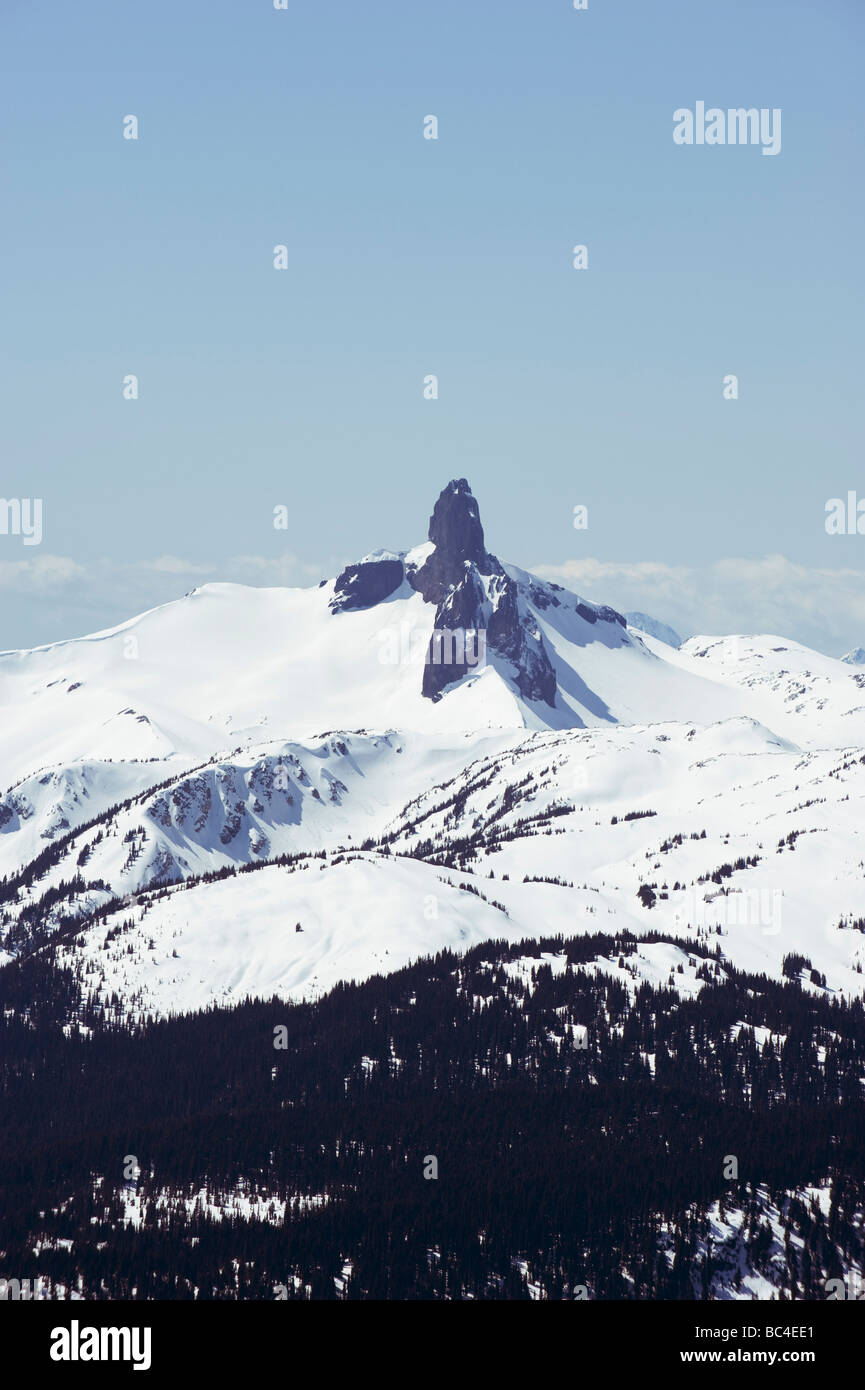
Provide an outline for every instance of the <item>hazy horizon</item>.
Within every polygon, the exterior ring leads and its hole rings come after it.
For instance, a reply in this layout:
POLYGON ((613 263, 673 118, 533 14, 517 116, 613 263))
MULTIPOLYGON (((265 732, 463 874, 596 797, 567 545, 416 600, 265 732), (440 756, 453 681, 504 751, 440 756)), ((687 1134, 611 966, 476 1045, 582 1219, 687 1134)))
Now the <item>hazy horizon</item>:
POLYGON ((858 127, 858 51, 865 24, 860 5, 730 1, 717 16, 690 3, 590 5, 442 1, 433 11, 384 0, 370 13, 346 2, 322 8, 194 0, 182 7, 97 0, 84 9, 7 6, 1 18, 7 213, 0 231, 6 311, 2 336, 2 499, 43 500, 41 543, 0 533, 1 647, 12 650, 108 627, 207 580, 310 584, 379 546, 406 548, 423 538, 434 499, 451 476, 469 478, 493 549, 503 558, 568 583, 594 600, 645 611, 683 631, 777 631, 836 655, 865 641, 865 536, 826 534, 826 502, 865 487, 861 464, 863 178, 858 127), (683 147, 674 141, 674 112, 700 105, 780 112, 775 158, 753 145, 683 147), (272 527, 277 505, 289 507, 288 531, 272 527), (573 528, 576 505, 588 508, 588 529, 573 528), (575 246, 587 247, 587 269, 573 268, 575 246), (724 397, 732 373, 739 398, 724 397))

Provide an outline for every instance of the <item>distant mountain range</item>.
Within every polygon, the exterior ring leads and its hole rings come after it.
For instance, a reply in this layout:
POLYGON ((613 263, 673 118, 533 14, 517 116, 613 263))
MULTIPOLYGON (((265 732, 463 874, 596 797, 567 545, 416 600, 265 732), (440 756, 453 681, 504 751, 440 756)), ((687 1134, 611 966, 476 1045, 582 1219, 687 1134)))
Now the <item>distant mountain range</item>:
POLYGON ((865 988, 865 671, 776 636, 679 637, 642 613, 623 615, 501 561, 487 549, 478 506, 464 478, 440 493, 423 545, 369 554, 312 590, 260 589, 215 583, 90 637, 0 656, 0 1279, 31 1279, 46 1298, 818 1299, 861 1286, 865 1200, 862 1013, 865 988), (432 1158, 446 1181, 425 1183, 432 1158))
POLYGON ((23 958, 38 944, 99 979, 104 995, 159 1013, 274 991, 294 996, 406 962, 442 946, 554 931, 663 927, 693 936, 721 927, 721 949, 738 966, 780 974, 785 953, 803 953, 837 992, 861 993, 865 938, 849 925, 865 917, 861 802, 865 787, 865 673, 776 636, 695 637, 678 646, 673 631, 634 613, 627 617, 499 560, 487 550, 477 502, 463 478, 441 491, 423 545, 366 556, 316 588, 297 590, 208 585, 106 632, 0 657, 0 872, 5 875, 0 925, 6 959, 23 958))
POLYGON ((629 612, 625 614, 628 625, 661 641, 674 648, 681 647, 682 639, 672 627, 642 612, 629 612))

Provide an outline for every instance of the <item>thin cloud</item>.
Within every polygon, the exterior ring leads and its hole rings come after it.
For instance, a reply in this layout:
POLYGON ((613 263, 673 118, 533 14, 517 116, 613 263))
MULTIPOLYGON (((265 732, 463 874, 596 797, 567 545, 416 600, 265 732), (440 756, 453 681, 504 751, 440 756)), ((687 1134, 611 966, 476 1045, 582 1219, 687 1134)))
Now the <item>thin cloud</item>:
MULTIPOLYGON (((776 553, 759 559, 726 558, 701 568, 655 562, 617 563, 589 557, 535 567, 534 572, 590 598, 625 611, 640 610, 672 626, 682 635, 758 632, 778 634, 836 656, 865 643, 865 572, 850 568, 831 570, 801 566, 776 553)), ((4 606, 0 648, 28 646, 80 635, 118 623, 156 605, 176 599, 201 583, 225 581, 263 586, 306 587, 338 572, 344 562, 336 556, 314 565, 289 552, 274 556, 239 555, 220 562, 195 562, 169 554, 127 564, 105 559, 86 566, 66 556, 42 554, 0 563, 0 592, 17 600, 4 606)))
POLYGON ((0 563, 0 592, 5 600, 0 607, 0 650, 20 649, 85 635, 115 625, 154 607, 180 598, 191 589, 208 582, 236 582, 262 587, 307 587, 343 567, 335 558, 314 566, 289 553, 271 557, 239 556, 216 562, 195 562, 168 554, 126 564, 105 558, 85 565, 67 557, 41 554, 0 563))
POLYGON ((801 566, 776 553, 757 559, 725 558, 704 567, 673 566, 656 561, 617 563, 590 558, 570 560, 558 565, 538 565, 535 572, 597 601, 608 603, 620 610, 641 610, 675 628, 682 636, 739 633, 770 633, 784 636, 836 656, 865 643, 865 571, 850 568, 831 570, 801 566))

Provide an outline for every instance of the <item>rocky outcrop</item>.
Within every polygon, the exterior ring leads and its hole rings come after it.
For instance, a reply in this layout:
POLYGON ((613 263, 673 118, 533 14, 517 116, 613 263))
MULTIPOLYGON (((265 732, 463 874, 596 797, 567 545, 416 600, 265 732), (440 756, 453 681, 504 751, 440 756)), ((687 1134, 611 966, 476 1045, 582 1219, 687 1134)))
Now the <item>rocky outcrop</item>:
POLYGON ((402 584, 404 576, 403 561, 395 558, 369 560, 349 565, 343 570, 336 580, 334 596, 330 603, 331 612, 336 613, 364 610, 374 606, 388 597, 402 584))
POLYGON ((424 668, 422 693, 436 701, 447 687, 496 657, 513 665, 512 679, 524 698, 555 705, 556 682, 554 670, 537 627, 521 609, 517 584, 508 576, 498 559, 487 551, 478 506, 466 479, 453 479, 438 497, 429 525, 429 540, 435 547, 418 570, 406 573, 410 584, 429 602, 437 604, 434 629, 424 668))
POLYGON ((420 568, 408 576, 413 587, 421 593, 427 602, 441 604, 452 590, 460 585, 469 568, 482 575, 500 575, 504 573, 498 560, 486 552, 484 537, 478 506, 465 479, 452 480, 439 496, 430 519, 428 537, 435 548, 420 568))
MULTIPOLYGON (((494 664, 525 700, 556 706, 557 678, 536 614, 561 607, 562 587, 524 575, 519 583, 487 548, 478 505, 465 478, 450 480, 437 499, 429 524, 429 543, 422 560, 384 554, 346 567, 337 579, 330 605, 333 614, 368 609, 388 599, 405 581, 435 608, 434 627, 423 668, 422 694, 436 702, 449 687, 487 664, 494 664)), ((566 595, 569 604, 588 624, 614 622, 626 628, 625 619, 613 609, 596 607, 566 595)))

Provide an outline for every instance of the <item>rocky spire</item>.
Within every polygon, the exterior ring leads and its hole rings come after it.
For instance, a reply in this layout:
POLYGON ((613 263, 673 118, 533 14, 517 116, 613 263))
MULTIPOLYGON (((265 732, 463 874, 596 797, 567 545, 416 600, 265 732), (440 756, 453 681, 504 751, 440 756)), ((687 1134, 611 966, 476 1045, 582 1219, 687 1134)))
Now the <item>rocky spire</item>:
POLYGON ((510 677, 524 697, 554 706, 556 693, 555 675, 541 636, 520 609, 517 588, 495 556, 487 552, 478 506, 466 479, 453 479, 440 494, 430 519, 429 538, 435 548, 417 571, 407 573, 408 582, 436 607, 434 630, 424 668, 423 695, 437 701, 446 688, 488 660, 503 659, 510 677), (450 634, 460 640, 447 641, 450 634))
MULTIPOLYGON (((380 553, 345 568, 337 578, 329 607, 335 615, 375 607, 400 591, 404 580, 435 608, 434 626, 423 670, 422 695, 438 701, 448 687, 487 664, 494 664, 525 698, 555 707, 557 686, 555 672, 538 625, 516 584, 493 554, 487 553, 478 505, 465 478, 451 480, 438 497, 430 519, 428 536, 433 548, 419 567, 390 553, 380 553)), ((558 600, 536 595, 539 606, 558 600)))
POLYGON ((465 578, 467 566, 474 566, 479 575, 503 574, 499 561, 486 552, 478 505, 465 478, 451 481, 439 496, 430 519, 428 537, 435 548, 424 563, 409 579, 413 587, 421 593, 426 601, 438 604, 465 578))

